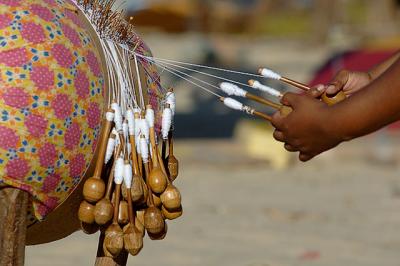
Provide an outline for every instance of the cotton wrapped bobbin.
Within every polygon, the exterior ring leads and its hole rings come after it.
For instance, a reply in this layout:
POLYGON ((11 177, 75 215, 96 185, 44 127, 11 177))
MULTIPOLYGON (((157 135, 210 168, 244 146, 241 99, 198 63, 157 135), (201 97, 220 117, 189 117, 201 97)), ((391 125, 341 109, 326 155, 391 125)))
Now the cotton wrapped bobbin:
POLYGON ((114 110, 110 109, 106 114, 105 124, 104 129, 104 133, 100 142, 99 157, 96 162, 96 166, 94 174, 91 178, 87 179, 84 184, 83 191, 83 195, 86 201, 93 203, 99 201, 103 196, 105 192, 105 184, 101 177, 102 170, 106 152, 107 148, 108 139, 108 135, 111 130, 112 124, 113 119, 114 121, 115 115, 114 110))
POLYGON ((166 140, 168 137, 169 133, 171 129, 172 123, 172 115, 173 117, 172 111, 169 104, 166 104, 163 111, 162 118, 162 128, 161 130, 162 134, 162 138, 166 140))

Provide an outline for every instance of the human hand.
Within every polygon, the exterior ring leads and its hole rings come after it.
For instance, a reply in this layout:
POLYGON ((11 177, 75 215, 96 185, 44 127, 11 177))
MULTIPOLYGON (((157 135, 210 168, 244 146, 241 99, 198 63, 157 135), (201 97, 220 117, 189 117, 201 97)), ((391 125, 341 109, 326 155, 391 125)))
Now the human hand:
MULTIPOLYGON (((277 111, 272 118, 272 123, 275 128, 274 137, 277 140, 285 143, 285 149, 292 152, 299 152, 299 159, 302 161, 307 161, 319 154, 336 146, 343 140, 340 136, 335 135, 335 130, 332 129, 329 119, 331 117, 330 108, 324 103, 314 98, 318 94, 312 95, 300 95, 292 93, 286 93, 281 101, 285 105, 289 106, 294 109, 290 114, 285 117, 277 111)), ((319 91, 315 89, 316 93, 319 91)))
POLYGON ((363 88, 371 82, 372 78, 370 74, 365 72, 357 72, 345 70, 340 70, 335 76, 330 83, 325 86, 326 93, 329 95, 336 95, 339 91, 343 91, 346 95, 350 95, 363 88))

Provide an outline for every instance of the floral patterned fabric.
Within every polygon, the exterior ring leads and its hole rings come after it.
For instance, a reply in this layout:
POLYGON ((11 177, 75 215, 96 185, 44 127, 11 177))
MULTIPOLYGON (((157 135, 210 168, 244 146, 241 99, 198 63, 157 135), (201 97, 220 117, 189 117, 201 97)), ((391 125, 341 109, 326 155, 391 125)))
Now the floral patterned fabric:
POLYGON ((80 181, 91 162, 100 130, 101 120, 105 106, 103 95, 104 80, 99 64, 100 60, 92 41, 76 14, 64 8, 64 0, 0 0, 0 184, 13 186, 29 192, 32 196, 34 213, 37 219, 41 220, 52 210, 65 200, 80 181))

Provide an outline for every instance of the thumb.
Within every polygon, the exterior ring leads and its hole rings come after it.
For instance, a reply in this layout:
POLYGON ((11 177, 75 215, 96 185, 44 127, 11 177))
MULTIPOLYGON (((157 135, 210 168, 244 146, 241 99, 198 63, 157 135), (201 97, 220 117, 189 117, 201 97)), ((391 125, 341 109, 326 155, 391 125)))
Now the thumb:
POLYGON ((298 94, 290 92, 286 93, 285 93, 281 100, 281 103, 287 106, 293 107, 294 108, 298 105, 299 101, 302 96, 298 94))
POLYGON ((336 94, 341 90, 343 90, 344 86, 345 86, 349 79, 350 73, 348 70, 340 70, 329 84, 326 91, 327 94, 332 95, 336 94))

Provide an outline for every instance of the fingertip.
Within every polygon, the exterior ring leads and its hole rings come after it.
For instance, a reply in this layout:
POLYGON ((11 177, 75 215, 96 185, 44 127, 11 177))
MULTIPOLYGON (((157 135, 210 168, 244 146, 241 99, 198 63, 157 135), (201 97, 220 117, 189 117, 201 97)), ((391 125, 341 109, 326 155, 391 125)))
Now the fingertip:
POLYGON ((308 155, 301 153, 299 155, 299 159, 301 162, 305 162, 309 161, 312 157, 308 155))
POLYGON ((280 142, 284 142, 284 136, 282 132, 278 130, 275 130, 273 134, 273 136, 275 140, 280 142))

